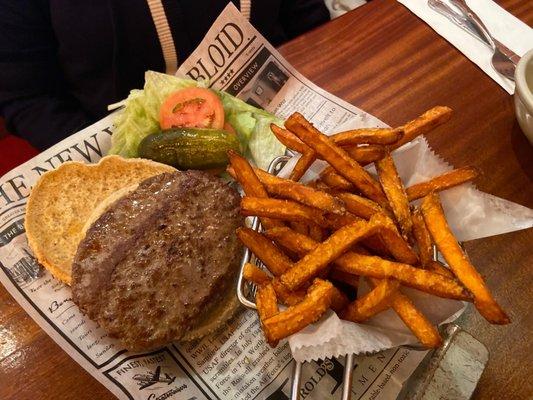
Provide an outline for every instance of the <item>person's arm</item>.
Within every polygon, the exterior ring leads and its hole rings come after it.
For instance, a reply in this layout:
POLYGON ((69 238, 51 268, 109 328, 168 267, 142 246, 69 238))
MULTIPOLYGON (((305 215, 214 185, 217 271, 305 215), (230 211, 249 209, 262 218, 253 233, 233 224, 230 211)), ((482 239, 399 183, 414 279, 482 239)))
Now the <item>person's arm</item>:
POLYGON ((324 0, 283 0, 281 5, 280 14, 281 23, 289 39, 293 38, 310 30, 330 20, 330 15, 328 10, 324 3, 324 0))
POLYGON ((46 0, 5 0, 0 3, 0 115, 5 119, 7 130, 28 140, 32 145, 41 150, 47 148, 90 123, 90 119, 83 111, 75 99, 68 95, 57 59, 58 50, 48 13, 49 5, 46 0))

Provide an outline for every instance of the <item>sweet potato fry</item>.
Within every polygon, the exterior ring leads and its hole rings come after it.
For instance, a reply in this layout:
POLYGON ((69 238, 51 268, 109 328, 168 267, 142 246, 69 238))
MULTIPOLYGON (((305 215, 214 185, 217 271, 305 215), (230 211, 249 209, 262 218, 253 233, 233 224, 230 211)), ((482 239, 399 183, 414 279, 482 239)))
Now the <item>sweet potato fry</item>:
POLYGON ((261 321, 263 322, 267 319, 279 313, 277 302, 276 294, 273 287, 271 283, 267 283, 259 287, 256 294, 256 304, 258 313, 261 321))
MULTIPOLYGON (((348 225, 357 221, 364 221, 364 220, 350 213, 346 213, 342 215, 334 214, 327 214, 327 220, 331 227, 335 230, 339 229, 344 226, 348 225)), ((383 255, 389 255, 390 253, 387 247, 379 235, 375 235, 364 238, 361 243, 378 254, 383 255)), ((379 230, 383 227, 378 226, 379 230)))
POLYGON ((294 290, 316 275, 351 246, 368 235, 372 234, 375 228, 373 224, 365 221, 357 221, 338 230, 322 243, 296 263, 291 269, 283 274, 280 279, 289 289, 294 290))
POLYGON ((302 289, 291 291, 282 284, 279 278, 275 278, 271 281, 279 301, 283 304, 289 306, 295 305, 301 302, 304 298, 306 294, 306 291, 302 289))
POLYGON ((349 302, 349 300, 347 296, 340 290, 337 287, 333 286, 332 297, 331 306, 330 304, 331 309, 337 313, 339 313, 348 306, 349 302))
POLYGON ((422 115, 407 123, 403 126, 404 136, 389 148, 391 151, 400 147, 404 144, 411 141, 420 135, 426 134, 438 126, 448 121, 451 117, 453 111, 451 108, 443 106, 437 106, 422 114, 422 115))
POLYGON ((280 246, 297 254, 302 257, 311 251, 314 250, 319 243, 313 240, 307 235, 301 233, 287 227, 275 227, 264 232, 265 236, 273 241, 280 246))
MULTIPOLYGON (((438 331, 424 315, 419 311, 408 297, 401 292, 401 289, 398 288, 394 294, 390 297, 390 306, 399 316, 406 325, 425 347, 434 348, 441 346, 442 340, 438 331)), ((368 281, 372 287, 376 288, 381 281, 374 278, 369 278, 368 281)))
POLYGON ((408 199, 403 185, 397 171, 391 155, 388 153, 380 160, 376 161, 375 165, 378 172, 379 179, 394 215, 398 223, 403 236, 407 240, 411 239, 412 232, 412 222, 408 199))
POLYGON ((307 182, 307 186, 311 187, 317 190, 323 191, 327 193, 334 194, 332 189, 319 179, 315 179, 315 180, 308 183, 307 182))
POLYGON ((479 176, 479 171, 474 167, 463 167, 446 173, 431 179, 431 180, 413 185, 407 188, 406 191, 409 201, 412 201, 423 197, 432 192, 437 192, 445 190, 473 180, 479 176))
POLYGON ((334 195, 344 202, 346 210, 353 214, 357 216, 368 220, 375 214, 379 212, 384 212, 381 206, 371 200, 365 198, 352 193, 344 192, 339 192, 334 195))
POLYGON ((357 221, 364 221, 364 219, 358 217, 350 213, 345 213, 341 215, 337 214, 328 214, 327 217, 328 221, 330 225, 333 229, 339 229, 342 227, 350 224, 357 221))
POLYGON ((325 218, 323 212, 315 208, 304 205, 293 201, 277 199, 250 197, 246 196, 241 199, 241 214, 247 216, 255 216, 272 218, 289 221, 305 222, 312 222, 324 227, 329 227, 329 223, 325 218))
POLYGON ((454 279, 455 277, 452 271, 444 266, 440 262, 433 259, 434 248, 432 240, 421 213, 417 207, 412 213, 413 219, 413 230, 419 251, 420 260, 423 267, 429 270, 454 279))
POLYGON ((344 191, 351 191, 355 189, 354 185, 352 184, 342 176, 337 173, 332 167, 328 166, 320 174, 320 181, 332 189, 344 191))
POLYGON ((316 278, 309 288, 306 296, 303 301, 263 321, 263 327, 266 339, 271 346, 275 346, 278 341, 291 335, 299 331, 308 325, 318 320, 326 311, 331 305, 333 293, 333 286, 330 282, 316 278))
POLYGON ((341 271, 333 269, 332 269, 329 275, 331 279, 336 281, 345 283, 353 288, 358 289, 359 285, 359 276, 351 274, 341 271))
POLYGON ((393 309, 407 326, 423 345, 429 348, 438 348, 442 343, 442 339, 438 331, 424 315, 420 312, 409 298, 398 290, 391 300, 391 306, 393 309))
POLYGON ((290 291, 280 282, 278 278, 271 278, 267 273, 251 263, 247 263, 244 267, 243 272, 243 277, 247 280, 259 286, 269 283, 271 283, 276 293, 277 297, 281 303, 288 306, 298 304, 305 296, 305 290, 290 291))
MULTIPOLYGON (((234 177, 241 185, 246 195, 256 197, 260 197, 264 198, 268 197, 267 192, 259 180, 250 164, 246 159, 230 149, 228 155, 234 176, 234 177)), ((270 227, 279 226, 283 226, 283 222, 267 218, 262 218, 261 223, 266 230, 270 227)))
POLYGON ((342 214, 346 211, 342 200, 335 197, 327 193, 302 184, 297 182, 277 177, 257 168, 255 171, 259 179, 266 189, 269 194, 281 197, 287 199, 291 199, 299 202, 331 213, 342 214))
MULTIPOLYGON (((316 248, 319 243, 308 236, 286 227, 275 227, 262 233, 281 247, 296 254, 300 257, 304 257, 308 253, 316 248)), ((361 254, 365 254, 369 255, 371 254, 362 247, 354 244, 351 249, 361 254)), ((331 273, 336 272, 333 269, 331 273)))
POLYGON ((414 267, 412 265, 386 260, 377 256, 371 256, 347 252, 337 259, 334 264, 335 268, 349 273, 381 279, 390 278, 396 279, 404 285, 441 297, 462 300, 469 300, 470 296, 468 292, 454 280, 430 271, 414 267))
POLYGON ((309 229, 309 236, 314 240, 318 242, 320 242, 323 240, 322 229, 321 227, 315 224, 310 224, 309 229))
POLYGON ((430 235, 423 218, 419 208, 414 207, 412 210, 413 234, 417 245, 421 264, 425 269, 433 260, 433 244, 430 235))
POLYGON ((354 322, 362 322, 383 311, 389 308, 391 300, 396 293, 400 285, 401 284, 397 281, 385 279, 381 281, 377 280, 376 285, 370 292, 363 296, 352 302, 344 309, 340 315, 341 318, 354 322))
POLYGON ((289 179, 295 181, 299 181, 305 173, 314 162, 316 159, 316 155, 314 151, 310 151, 303 154, 298 160, 291 172, 289 179))
POLYGON ((309 235, 309 224, 303 222, 295 221, 290 221, 289 224, 291 228, 297 232, 298 232, 305 235, 309 235))
POLYGON ((509 318, 503 310, 494 299, 481 276, 470 262, 453 235, 448 225, 437 195, 433 193, 424 198, 421 205, 422 213, 428 229, 434 241, 450 267, 459 280, 470 290, 474 297, 474 303, 480 314, 490 322, 496 324, 506 324, 510 322, 509 318))
POLYGON ((350 130, 337 133, 330 136, 333 142, 341 146, 364 144, 371 144, 390 145, 401 139, 403 135, 403 128, 362 128, 360 129, 350 130))
POLYGON ((359 163, 364 166, 380 159, 387 153, 385 147, 378 145, 369 145, 367 146, 348 146, 342 148, 351 158, 359 163))
MULTIPOLYGON (((365 220, 347 212, 341 215, 329 213, 325 215, 328 224, 333 230, 337 230, 345 226, 353 223, 357 221, 363 221, 365 220)), ((380 236, 375 235, 367 237, 362 240, 362 244, 380 255, 389 255, 390 253, 380 236)), ((309 224, 309 230, 306 231, 298 228, 300 226, 293 226, 291 222, 291 227, 297 232, 313 238, 313 240, 322 241, 312 235, 311 228, 314 224, 309 224)), ((397 232, 396 230, 396 235, 400 235, 397 232)), ((381 229, 382 227, 377 227, 381 229)))
POLYGON ((349 181, 361 190, 366 196, 382 205, 386 204, 386 198, 379 185, 366 171, 343 150, 332 142, 329 138, 321 133, 299 113, 294 113, 285 121, 285 126, 316 152, 319 156, 325 160, 349 181))
POLYGON ((455 279, 455 276, 452 271, 444 266, 438 261, 433 260, 428 263, 427 268, 429 270, 444 276, 455 279))
POLYGON ((255 265, 247 262, 243 268, 243 275, 244 279, 257 285, 257 286, 269 283, 272 278, 264 271, 255 265))
POLYGON ((272 131, 278 140, 284 145, 288 148, 297 152, 303 155, 307 153, 315 153, 312 149, 304 143, 293 133, 274 124, 271 124, 270 127, 272 131))
POLYGON ((236 180, 240 183, 246 195, 256 197, 268 197, 267 191, 263 186, 248 161, 243 157, 234 151, 230 150, 228 152, 229 160, 234 172, 236 180))
POLYGON ((379 227, 379 233, 387 248, 395 259, 401 262, 409 264, 414 264, 418 263, 418 258, 416 254, 406 241, 403 238, 399 233, 394 223, 389 217, 382 213, 377 213, 371 217, 379 227))
POLYGON ((292 261, 268 239, 259 233, 249 228, 243 227, 237 229, 236 233, 241 242, 262 261, 273 275, 278 276, 289 270, 293 265, 292 261))
POLYGON ((423 267, 429 270, 451 278, 456 278, 449 269, 445 267, 439 262, 433 259, 433 243, 431 237, 419 208, 413 208, 412 211, 413 227, 413 231, 419 252, 420 261, 423 267))
MULTIPOLYGON (((419 310, 414 305, 408 297, 398 291, 391 301, 391 306, 418 339, 427 347, 438 347, 442 341, 438 332, 419 310)), ((264 233, 282 247, 284 242, 295 252, 303 256, 316 248, 318 244, 309 238, 297 233, 286 227, 276 227, 264 233)), ((377 278, 393 278, 390 270, 375 271, 370 268, 361 268, 362 272, 373 274, 377 278)), ((331 271, 331 274, 342 271, 336 268, 331 271)), ((371 284, 376 281, 369 279, 371 284)), ((410 268, 417 270, 415 267, 410 268)), ((339 262, 335 261, 336 265, 339 262)), ((373 275, 366 275, 370 277, 373 275)))

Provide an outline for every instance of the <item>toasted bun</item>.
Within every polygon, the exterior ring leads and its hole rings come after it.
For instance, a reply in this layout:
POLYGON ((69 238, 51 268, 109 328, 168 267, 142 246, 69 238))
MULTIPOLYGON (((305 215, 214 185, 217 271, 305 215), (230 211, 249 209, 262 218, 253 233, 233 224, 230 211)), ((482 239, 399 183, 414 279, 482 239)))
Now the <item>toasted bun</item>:
MULTIPOLYGON (((113 193, 128 187, 135 188, 137 184, 146 178, 166 172, 174 172, 175 168, 145 159, 125 159, 115 155, 102 158, 98 164, 86 164, 78 162, 66 162, 57 169, 44 174, 34 187, 28 200, 25 219, 25 228, 29 245, 38 261, 51 272, 53 276, 67 284, 71 282, 71 267, 78 245, 85 233, 84 227, 99 204, 113 193)), ((111 202, 129 191, 125 191, 106 201, 111 202)), ((100 215, 107 208, 96 213, 100 215)))

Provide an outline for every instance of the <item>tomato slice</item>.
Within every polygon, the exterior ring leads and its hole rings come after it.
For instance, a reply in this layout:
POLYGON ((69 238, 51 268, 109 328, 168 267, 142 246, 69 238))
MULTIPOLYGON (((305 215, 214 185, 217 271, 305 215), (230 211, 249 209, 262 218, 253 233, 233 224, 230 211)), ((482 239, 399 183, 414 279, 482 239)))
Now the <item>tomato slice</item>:
POLYGON ((174 127, 205 128, 222 129, 224 125, 224 112, 222 103, 218 96, 211 90, 203 88, 192 87, 179 90, 169 95, 162 104, 160 111, 159 121, 162 129, 169 129, 174 127))

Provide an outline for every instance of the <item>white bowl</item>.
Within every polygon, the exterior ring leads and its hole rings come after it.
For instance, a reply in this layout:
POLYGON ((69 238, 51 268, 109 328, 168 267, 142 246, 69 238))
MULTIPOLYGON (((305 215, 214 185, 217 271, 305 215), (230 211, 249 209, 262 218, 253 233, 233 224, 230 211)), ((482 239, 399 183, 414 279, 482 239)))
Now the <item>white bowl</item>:
POLYGON ((515 76, 516 88, 514 96, 515 110, 517 119, 522 130, 529 140, 532 145, 533 143, 533 48, 523 56, 517 65, 515 72, 515 76))

